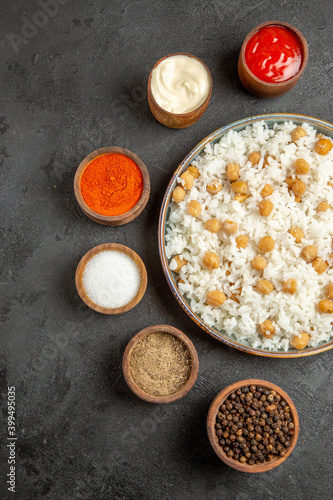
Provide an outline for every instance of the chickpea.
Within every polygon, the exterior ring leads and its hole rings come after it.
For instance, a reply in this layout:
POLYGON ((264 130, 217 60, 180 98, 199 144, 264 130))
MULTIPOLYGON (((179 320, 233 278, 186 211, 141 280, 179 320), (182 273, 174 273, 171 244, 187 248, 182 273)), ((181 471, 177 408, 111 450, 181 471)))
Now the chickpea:
POLYGON ((180 177, 182 186, 187 190, 191 190, 193 186, 194 182, 194 178, 190 172, 186 170, 180 177))
POLYGON ((268 155, 266 156, 265 156, 263 164, 263 168, 267 167, 265 166, 270 166, 271 164, 270 159, 275 160, 276 160, 276 157, 272 155, 268 155))
POLYGON ((225 232, 229 234, 233 234, 238 231, 238 227, 237 223, 227 220, 229 221, 225 221, 222 226, 225 232))
POLYGON ((310 168, 309 163, 305 160, 301 158, 302 159, 297 159, 294 164, 295 169, 297 174, 302 175, 303 175, 308 173, 310 168))
POLYGON ((314 151, 318 154, 323 156, 328 154, 331 150, 333 146, 331 141, 328 139, 324 138, 320 138, 317 143, 314 149, 314 151))
POLYGON ((248 241, 248 237, 245 235, 239 235, 235 240, 238 248, 246 248, 248 241))
POLYGON ((332 300, 333 298, 333 284, 330 284, 326 286, 325 290, 325 294, 327 298, 332 300))
POLYGON ((195 217, 197 217, 201 214, 202 208, 201 204, 196 200, 191 200, 188 204, 187 206, 189 214, 195 217))
POLYGON ((235 200, 241 203, 247 199, 248 197, 247 195, 243 194, 238 194, 235 196, 235 200))
POLYGON ((319 203, 316 210, 318 211, 316 212, 322 212, 326 211, 333 208, 332 207, 330 204, 329 204, 325 202, 320 202, 322 203, 319 203))
POLYGON ((303 349, 307 346, 310 339, 310 338, 309 334, 305 332, 301 332, 300 334, 296 335, 290 340, 290 344, 298 350, 302 350, 303 349))
POLYGON ((322 313, 332 314, 333 312, 333 302, 329 300, 325 299, 324 299, 319 302, 318 307, 319 311, 322 313))
POLYGON ((260 255, 258 255, 252 259, 251 263, 251 267, 256 270, 261 271, 266 267, 267 263, 266 259, 260 255))
POLYGON ((207 185, 206 190, 211 194, 215 194, 219 193, 222 189, 222 184, 216 179, 214 180, 208 184, 207 185))
POLYGON ((185 265, 187 264, 187 262, 183 257, 182 259, 181 255, 175 255, 172 260, 174 260, 176 262, 177 266, 173 271, 176 273, 179 273, 180 269, 185 265))
POLYGON ((260 215, 267 217, 271 214, 272 210, 273 210, 274 204, 269 200, 264 199, 264 200, 259 203, 259 211, 260 215))
POLYGON ((295 195, 300 196, 302 196, 304 193, 306 189, 306 186, 304 182, 300 180, 297 180, 292 186, 292 188, 291 188, 295 195))
POLYGON ((292 140, 294 143, 300 139, 301 138, 307 135, 306 131, 301 127, 299 126, 293 130, 291 134, 292 138, 292 140))
POLYGON ((325 272, 328 267, 328 263, 321 258, 322 257, 316 257, 312 262, 312 266, 318 274, 321 274, 325 272))
POLYGON ((240 169, 238 165, 233 163, 229 163, 227 166, 226 171, 226 175, 229 181, 237 181, 239 177, 239 171, 240 169))
POLYGON ((268 295, 269 294, 273 291, 274 287, 272 283, 270 281, 263 279, 265 280, 258 280, 256 287, 256 291, 263 293, 264 295, 268 295))
POLYGON ((204 256, 203 259, 203 263, 208 270, 218 269, 216 268, 218 268, 220 264, 218 255, 214 252, 207 251, 204 256))
POLYGON ((262 253, 266 253, 270 252, 274 249, 275 243, 274 239, 269 236, 266 236, 262 238, 259 243, 259 251, 262 253))
POLYGON ((221 305, 225 302, 226 298, 225 294, 221 291, 217 290, 214 290, 207 293, 207 304, 214 307, 217 307, 221 305))
POLYGON ((247 194, 247 183, 245 182, 237 181, 231 183, 231 189, 237 194, 247 194))
POLYGON ((271 195, 274 191, 271 185, 270 184, 266 184, 261 191, 260 195, 264 198, 271 195))
POLYGON ((253 166, 259 163, 261 156, 259 152, 253 152, 249 154, 248 160, 252 163, 252 167, 253 166))
POLYGON ((172 200, 176 203, 180 203, 185 197, 185 191, 182 187, 178 186, 174 189, 174 190, 172 194, 172 200))
POLYGON ((191 165, 191 166, 188 167, 187 170, 193 177, 195 179, 199 177, 200 175, 200 173, 197 167, 191 165))
POLYGON ((300 243, 303 238, 304 238, 304 234, 302 230, 298 227, 296 226, 292 226, 288 232, 295 238, 296 243, 300 243))
POLYGON ((313 261, 317 256, 317 249, 315 246, 311 245, 304 247, 301 252, 301 255, 305 261, 309 263, 313 261))
POLYGON ((298 179, 296 178, 291 177, 287 177, 284 182, 288 185, 288 189, 291 189, 294 183, 296 183, 298 179))
POLYGON ((289 279, 283 282, 283 291, 292 295, 296 292, 297 288, 297 281, 294 279, 289 279))
POLYGON ((216 219, 210 219, 205 222, 205 226, 207 230, 213 233, 217 233, 222 227, 222 224, 216 219))
POLYGON ((260 330, 261 334, 265 336, 267 338, 271 338, 274 336, 275 332, 275 327, 271 321, 267 319, 262 323, 260 325, 260 330))

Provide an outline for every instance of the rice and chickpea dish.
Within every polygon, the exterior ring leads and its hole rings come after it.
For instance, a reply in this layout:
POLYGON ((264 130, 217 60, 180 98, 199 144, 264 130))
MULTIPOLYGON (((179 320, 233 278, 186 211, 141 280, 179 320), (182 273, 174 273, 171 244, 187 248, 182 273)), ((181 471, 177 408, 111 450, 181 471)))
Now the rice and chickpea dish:
POLYGON ((203 151, 180 176, 173 192, 165 238, 166 252, 170 268, 177 276, 177 284, 180 294, 185 297, 193 312, 199 315, 208 326, 225 331, 238 341, 269 350, 313 347, 332 338, 333 288, 333 211, 333 160, 332 141, 307 123, 297 126, 292 122, 275 123, 271 129, 263 120, 253 124, 238 132, 231 130, 215 144, 209 143, 203 151))

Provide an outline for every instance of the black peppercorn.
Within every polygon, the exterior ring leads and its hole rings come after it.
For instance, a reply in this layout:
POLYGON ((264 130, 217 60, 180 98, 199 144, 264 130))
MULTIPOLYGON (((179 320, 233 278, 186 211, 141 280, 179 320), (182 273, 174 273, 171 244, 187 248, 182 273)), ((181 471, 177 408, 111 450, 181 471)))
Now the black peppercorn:
POLYGON ((277 455, 284 456, 291 444, 290 440, 294 433, 294 425, 290 413, 290 408, 275 390, 270 391, 260 386, 251 385, 250 387, 246 386, 230 394, 220 407, 216 416, 215 431, 220 445, 228 457, 243 463, 247 462, 250 465, 262 463, 271 460, 277 455))

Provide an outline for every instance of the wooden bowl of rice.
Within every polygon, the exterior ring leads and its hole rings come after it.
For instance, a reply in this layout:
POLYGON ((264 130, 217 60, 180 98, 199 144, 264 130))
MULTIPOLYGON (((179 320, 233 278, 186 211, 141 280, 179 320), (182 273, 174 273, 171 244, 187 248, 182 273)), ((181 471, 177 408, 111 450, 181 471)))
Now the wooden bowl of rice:
MULTIPOLYGON (((254 116, 240 120, 217 130, 201 141, 185 158, 180 164, 171 179, 166 191, 161 208, 159 222, 159 249, 163 270, 172 293, 180 306, 200 328, 216 339, 228 345, 244 352, 262 356, 281 358, 292 358, 313 355, 333 348, 332 332, 331 328, 315 345, 309 345, 300 350, 293 348, 289 343, 283 347, 262 347, 260 342, 252 344, 240 336, 236 337, 228 332, 228 328, 217 328, 203 319, 201 315, 193 309, 193 299, 188 299, 180 290, 180 280, 181 276, 170 269, 171 256, 167 251, 166 230, 171 211, 172 193, 180 181, 180 176, 192 163, 195 159, 199 157, 210 144, 214 145, 223 137, 236 132, 242 131, 254 124, 263 121, 270 127, 276 124, 282 124, 286 122, 292 122, 295 127, 302 125, 313 127, 318 135, 322 134, 333 140, 333 125, 322 120, 306 116, 287 113, 254 116)), ((180 230, 177 237, 182 238, 180 230)), ((243 330, 246 335, 246 325, 243 330)), ((319 327, 317 326, 319 333, 321 333, 319 327)))

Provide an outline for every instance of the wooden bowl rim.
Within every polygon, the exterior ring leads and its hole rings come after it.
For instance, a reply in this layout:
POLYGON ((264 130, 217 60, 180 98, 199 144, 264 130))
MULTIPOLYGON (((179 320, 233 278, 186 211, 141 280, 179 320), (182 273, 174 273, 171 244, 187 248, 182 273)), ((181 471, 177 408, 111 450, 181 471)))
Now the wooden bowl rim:
POLYGON ((217 456, 225 463, 231 467, 240 471, 251 473, 256 473, 268 471, 278 466, 287 459, 295 447, 299 436, 299 420, 296 408, 291 398, 285 391, 275 384, 261 379, 245 379, 229 385, 217 394, 210 406, 207 417, 207 432, 212 447, 217 456), (219 445, 215 430, 216 417, 219 407, 229 394, 242 387, 252 385, 260 385, 270 390, 274 390, 285 399, 290 408, 290 413, 293 419, 294 426, 294 434, 291 440, 291 444, 286 453, 283 457, 278 456, 270 461, 262 464, 250 465, 246 464, 242 464, 235 460, 228 457, 219 445))
POLYGON ((74 191, 76 199, 80 207, 88 217, 99 223, 113 225, 130 222, 140 215, 146 206, 147 205, 150 193, 150 177, 147 168, 142 160, 134 153, 121 147, 110 146, 97 149, 87 155, 80 163, 76 171, 74 179, 74 191), (122 154, 134 161, 140 170, 143 178, 143 187, 141 196, 136 205, 131 209, 123 214, 114 216, 108 216, 100 214, 89 207, 82 196, 81 187, 81 179, 85 170, 92 161, 98 157, 111 153, 122 154))
POLYGON ((77 291, 80 297, 87 306, 99 313, 110 315, 122 314, 130 310, 140 302, 145 293, 147 285, 147 272, 144 264, 142 260, 136 252, 130 248, 124 245, 115 243, 106 243, 94 247, 82 257, 76 269, 75 278, 75 283, 77 291), (90 259, 99 253, 105 251, 119 251, 129 256, 137 265, 140 271, 141 279, 139 290, 136 296, 128 303, 123 306, 115 308, 106 308, 98 305, 89 298, 85 291, 82 281, 84 270, 90 259))
POLYGON ((196 381, 199 369, 199 361, 197 352, 195 346, 186 334, 180 330, 172 326, 163 324, 157 324, 144 328, 134 335, 127 345, 123 355, 122 368, 124 377, 127 384, 134 394, 135 394, 141 399, 150 403, 170 403, 180 399, 188 393, 196 381), (156 396, 145 392, 138 386, 131 375, 130 366, 130 359, 133 349, 137 342, 149 334, 158 332, 167 333, 173 335, 181 340, 187 348, 191 356, 192 367, 190 377, 180 390, 173 394, 166 396, 156 396))
POLYGON ((161 112, 165 113, 166 116, 184 118, 191 118, 194 112, 196 112, 202 108, 206 103, 208 103, 211 97, 213 83, 211 74, 209 69, 205 63, 198 57, 191 54, 181 52, 179 53, 175 53, 169 54, 163 57, 158 61, 154 65, 149 75, 148 82, 148 90, 149 96, 153 103, 161 112), (151 80, 153 71, 163 60, 173 56, 177 56, 182 55, 190 57, 195 59, 201 63, 205 68, 209 76, 210 86, 208 94, 206 98, 198 107, 191 111, 186 113, 172 113, 166 110, 159 105, 156 101, 153 95, 151 88, 151 80))
POLYGON ((308 61, 308 46, 305 38, 301 32, 296 28, 292 25, 286 22, 280 21, 267 21, 258 25, 249 32, 244 40, 241 48, 240 55, 241 61, 246 71, 250 74, 254 81, 263 85, 267 86, 267 88, 276 88, 283 87, 287 84, 296 83, 304 71, 308 61), (302 46, 303 58, 301 66, 298 72, 294 76, 289 79, 282 82, 266 82, 258 78, 249 68, 246 62, 245 55, 245 48, 251 37, 258 31, 262 28, 270 25, 275 26, 281 26, 287 28, 294 33, 294 34, 299 40, 302 46))

